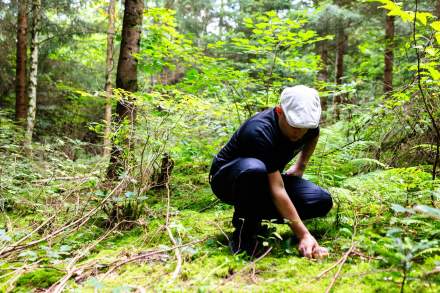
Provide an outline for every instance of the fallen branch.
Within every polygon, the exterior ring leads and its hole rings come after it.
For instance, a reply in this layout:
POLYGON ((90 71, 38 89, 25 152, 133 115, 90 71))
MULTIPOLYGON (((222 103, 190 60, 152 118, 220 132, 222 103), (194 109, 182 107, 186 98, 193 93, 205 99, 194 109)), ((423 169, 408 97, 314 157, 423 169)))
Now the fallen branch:
POLYGON ((330 284, 327 288, 325 292, 326 293, 330 292, 331 288, 333 287, 336 282, 336 281, 339 276, 341 270, 348 257, 356 246, 352 245, 343 256, 340 260, 339 262, 338 260, 339 265, 338 269, 332 280, 330 284))
MULTIPOLYGON (((350 247, 344 255, 338 260, 337 264, 331 267, 333 268, 337 265, 339 265, 338 269, 331 281, 331 282, 324 293, 329 293, 332 288, 336 282, 337 278, 338 278, 344 264, 350 255, 354 250, 355 248, 354 239, 356 235, 357 229, 357 223, 358 225, 356 214, 355 215, 355 222, 353 228, 353 232, 351 241, 351 245, 350 247)), ((326 270, 326 272, 328 271, 330 270, 326 270)), ((319 275, 323 275, 325 274, 321 274, 319 275)))
POLYGON ((69 224, 60 228, 57 230, 42 238, 22 245, 14 245, 9 247, 2 250, 0 254, 0 258, 3 258, 13 252, 20 251, 24 249, 28 248, 40 243, 44 242, 61 234, 70 228, 74 227, 78 229, 79 228, 89 221, 89 220, 99 209, 103 205, 119 188, 126 180, 121 180, 118 184, 99 204, 85 215, 69 224))
POLYGON ((209 209, 219 203, 221 201, 218 199, 213 200, 210 204, 209 204, 198 211, 199 212, 203 212, 209 209))
POLYGON ((203 242, 209 238, 205 236, 205 238, 197 240, 192 241, 188 243, 175 246, 168 248, 152 251, 142 254, 134 256, 124 260, 117 264, 118 260, 109 265, 110 266, 114 265, 112 268, 107 271, 101 279, 102 280, 104 279, 118 268, 128 263, 145 258, 147 258, 153 256, 153 255, 162 253, 174 250, 178 248, 180 248, 196 244, 197 243, 203 242))
MULTIPOLYGON (((50 217, 40 225, 32 231, 22 238, 20 239, 11 246, 13 247, 17 246, 21 243, 27 239, 43 227, 55 217, 55 215, 53 215, 50 217)), ((6 246, 1 250, 0 251, 0 256, 2 255, 4 251, 8 246, 6 246)))
MULTIPOLYGON (((254 267, 256 262, 257 262, 264 258, 272 249, 272 247, 269 247, 263 254, 246 265, 238 271, 230 276, 219 285, 221 286, 232 280, 234 277, 249 267, 253 267, 254 267)), ((253 272, 255 269, 253 268, 253 272)))
POLYGON ((80 260, 88 253, 95 248, 97 244, 98 244, 103 240, 121 224, 123 222, 120 222, 93 243, 84 249, 77 255, 73 258, 71 260, 67 266, 66 271, 67 269, 67 274, 57 282, 52 285, 46 292, 47 293, 57 293, 62 292, 67 283, 67 282, 77 271, 83 269, 81 268, 75 267, 75 264, 80 260))
POLYGON ((54 181, 59 181, 63 180, 64 181, 73 181, 91 178, 92 176, 99 175, 99 171, 96 171, 86 176, 70 176, 54 177, 42 179, 37 179, 32 181, 32 183, 48 183, 54 181))

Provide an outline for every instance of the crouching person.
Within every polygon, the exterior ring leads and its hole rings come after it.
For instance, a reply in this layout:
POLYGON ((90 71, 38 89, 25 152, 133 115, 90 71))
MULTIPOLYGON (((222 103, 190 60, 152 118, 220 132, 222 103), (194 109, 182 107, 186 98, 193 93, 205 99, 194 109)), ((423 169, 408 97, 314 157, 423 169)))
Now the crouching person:
POLYGON ((230 242, 230 246, 233 253, 244 251, 251 255, 255 253, 258 242, 257 236, 263 233, 262 220, 276 219, 280 224, 287 220, 293 232, 299 240, 298 249, 303 256, 310 258, 321 258, 328 254, 325 248, 321 247, 307 229, 301 220, 325 216, 332 207, 332 198, 327 191, 309 181, 301 178, 318 141, 321 110, 319 97, 316 90, 301 85, 287 88, 282 92, 279 105, 259 113, 248 120, 235 132, 229 141, 214 158, 209 175, 211 187, 215 195, 224 202, 234 206, 234 213, 232 223, 235 229, 230 242), (298 154, 297 162, 283 174, 284 167, 298 154))

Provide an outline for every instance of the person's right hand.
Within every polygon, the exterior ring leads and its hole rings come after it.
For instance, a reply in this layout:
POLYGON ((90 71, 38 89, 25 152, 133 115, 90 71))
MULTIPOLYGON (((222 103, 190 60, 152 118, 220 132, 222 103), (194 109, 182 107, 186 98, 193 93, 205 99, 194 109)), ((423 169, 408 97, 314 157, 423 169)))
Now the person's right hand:
POLYGON ((328 256, 328 251, 324 247, 320 247, 318 243, 314 237, 310 234, 308 233, 301 238, 299 242, 298 249, 301 254, 305 257, 310 258, 320 259, 325 257, 328 256))
POLYGON ((329 254, 327 249, 324 247, 318 246, 318 248, 314 248, 316 249, 312 252, 312 257, 315 259, 322 259, 326 257, 328 257, 329 254))

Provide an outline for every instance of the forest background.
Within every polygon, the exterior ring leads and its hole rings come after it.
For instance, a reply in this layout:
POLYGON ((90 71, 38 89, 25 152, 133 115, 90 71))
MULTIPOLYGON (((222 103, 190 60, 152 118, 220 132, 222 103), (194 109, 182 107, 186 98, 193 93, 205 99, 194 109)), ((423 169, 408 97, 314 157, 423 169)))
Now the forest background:
POLYGON ((438 292, 440 281, 439 149, 440 145, 440 1, 394 1, 182 0, 107 0, 0 0, 0 222, 0 288, 1 292, 60 291, 141 292, 156 290, 185 291, 293 291, 308 292, 397 291, 438 292), (258 258, 230 254, 228 246, 232 208, 216 200, 206 180, 212 158, 242 122, 256 113, 276 104, 283 87, 302 83, 319 89, 323 111, 320 142, 304 176, 331 191, 335 205, 328 217, 305 222, 331 256, 325 260, 301 259, 287 227, 266 224, 277 229, 263 241, 268 252, 258 258))

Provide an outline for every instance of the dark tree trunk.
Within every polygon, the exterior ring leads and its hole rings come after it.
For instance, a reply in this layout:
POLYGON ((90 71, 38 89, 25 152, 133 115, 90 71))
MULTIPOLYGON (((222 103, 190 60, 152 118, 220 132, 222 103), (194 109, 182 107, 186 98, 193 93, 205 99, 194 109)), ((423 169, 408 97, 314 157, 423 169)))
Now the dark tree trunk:
MULTIPOLYGON (((342 78, 344 74, 344 58, 347 41, 348 37, 345 33, 343 26, 338 29, 336 44, 336 58, 335 67, 336 65, 335 72, 335 77, 336 85, 342 85, 342 78)), ((340 105, 343 101, 343 94, 335 94, 333 104, 335 118, 339 120, 340 116, 340 105)))
MULTIPOLYGON (((137 61, 133 55, 139 53, 141 30, 144 7, 144 0, 126 0, 125 3, 120 51, 117 70, 116 87, 122 89, 128 93, 128 95, 124 96, 118 101, 116 109, 117 119, 118 124, 127 119, 132 128, 134 127, 136 113, 133 99, 130 94, 136 92, 138 88, 137 81, 137 61)), ((110 163, 107 174, 109 179, 115 179, 124 167, 123 152, 120 146, 113 145, 110 159, 110 163)), ((127 136, 125 147, 129 148, 132 147, 127 136)))
POLYGON ((393 89, 393 60, 394 54, 393 56, 394 40, 394 21, 395 17, 386 15, 385 42, 385 53, 384 60, 385 64, 384 71, 384 81, 383 90, 385 94, 390 93, 393 89))
POLYGON ((27 74, 26 70, 27 56, 27 32, 28 28, 27 5, 27 1, 23 0, 18 0, 17 36, 17 40, 16 47, 17 45, 16 58, 16 87, 15 91, 16 95, 15 114, 15 119, 23 125, 27 115, 28 101, 26 93, 26 78, 27 74))
POLYGON ((154 188, 160 189, 165 187, 169 183, 173 167, 174 167, 174 161, 173 161, 168 153, 164 153, 162 160, 160 171, 155 185, 154 188))

